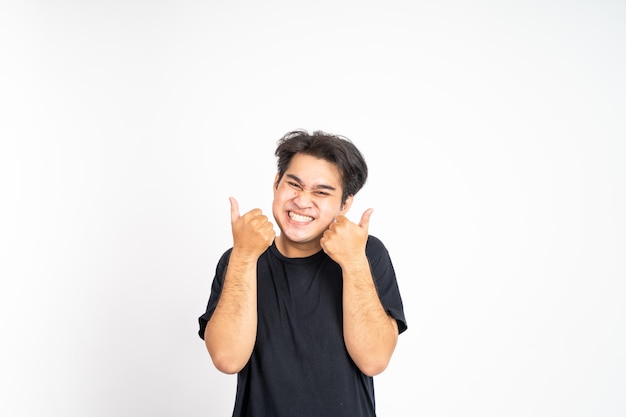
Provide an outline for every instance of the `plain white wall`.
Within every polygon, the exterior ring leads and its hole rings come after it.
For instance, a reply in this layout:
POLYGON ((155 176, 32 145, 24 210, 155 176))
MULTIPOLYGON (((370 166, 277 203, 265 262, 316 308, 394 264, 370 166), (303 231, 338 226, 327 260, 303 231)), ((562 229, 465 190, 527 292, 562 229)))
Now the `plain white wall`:
POLYGON ((197 317, 204 311, 216 262, 230 242, 228 195, 236 195, 243 210, 270 207, 276 139, 293 128, 320 129, 349 136, 364 151, 372 174, 350 214, 356 220, 366 207, 375 207, 369 231, 386 242, 395 264, 409 325, 387 370, 376 379, 379 416, 624 416, 626 412, 626 239, 626 121, 626 6, 623 2, 491 1, 282 2, 172 1, 1 1, 0 6, 0 289, 0 414, 8 416, 229 416, 232 411, 236 378, 216 372, 197 333, 197 317))

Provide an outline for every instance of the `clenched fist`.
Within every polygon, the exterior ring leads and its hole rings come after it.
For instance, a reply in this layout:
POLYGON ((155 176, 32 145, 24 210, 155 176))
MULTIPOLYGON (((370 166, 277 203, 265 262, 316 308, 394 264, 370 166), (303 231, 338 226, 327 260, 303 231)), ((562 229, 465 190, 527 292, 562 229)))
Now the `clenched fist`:
POLYGON ((328 229, 324 232, 320 242, 323 250, 336 262, 342 266, 350 263, 359 261, 365 254, 365 248, 367 243, 369 222, 373 209, 369 208, 363 214, 359 224, 352 223, 347 217, 342 215, 338 216, 335 222, 331 223, 328 229))
POLYGON ((233 238, 233 248, 238 250, 242 255, 258 258, 272 243, 275 237, 273 225, 259 208, 253 209, 241 216, 239 210, 239 206, 237 200, 233 197, 229 197, 231 213, 231 222, 233 238))

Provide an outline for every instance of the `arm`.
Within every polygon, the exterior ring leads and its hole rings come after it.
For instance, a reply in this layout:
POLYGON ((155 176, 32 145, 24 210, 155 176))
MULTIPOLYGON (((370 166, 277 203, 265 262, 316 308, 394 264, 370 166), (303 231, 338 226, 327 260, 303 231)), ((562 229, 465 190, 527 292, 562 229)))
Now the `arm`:
POLYGON ((324 234, 320 242, 325 252, 340 265, 343 275, 343 311, 344 341, 351 358, 364 374, 371 376, 381 373, 386 368, 395 349, 398 337, 398 329, 396 321, 386 313, 379 299, 365 251, 368 235, 368 225, 372 210, 368 209, 363 215, 360 223, 356 225, 343 216, 339 216, 324 234))
POLYGON ((205 344, 214 364, 218 370, 230 374, 239 372, 248 362, 254 346, 256 337, 257 321, 256 271, 258 258, 272 242, 275 236, 272 225, 259 209, 254 209, 242 216, 239 215, 239 208, 236 200, 231 198, 231 215, 233 235, 233 248, 228 265, 220 298, 213 314, 207 324, 204 335, 205 344))
POLYGON ((364 374, 371 376, 377 375, 385 370, 395 349, 398 337, 398 328, 396 320, 388 315, 384 309, 378 296, 370 270, 367 259, 364 254, 362 259, 351 265, 342 265, 343 277, 343 307, 344 339, 348 352, 355 363, 364 374))

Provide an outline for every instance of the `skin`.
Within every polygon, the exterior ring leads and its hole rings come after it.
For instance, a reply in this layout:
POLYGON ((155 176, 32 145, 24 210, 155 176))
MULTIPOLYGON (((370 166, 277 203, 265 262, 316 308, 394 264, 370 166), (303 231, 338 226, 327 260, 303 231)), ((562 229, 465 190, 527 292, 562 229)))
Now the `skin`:
POLYGON ((216 368, 225 373, 237 373, 246 365, 254 348, 257 325, 256 282, 256 264, 259 257, 275 240, 278 250, 286 257, 306 257, 323 250, 341 267, 343 275, 343 307, 344 341, 351 358, 364 374, 371 376, 381 373, 387 366, 397 343, 398 330, 396 321, 385 312, 378 297, 365 252, 369 223, 373 209, 365 210, 358 224, 352 222, 345 216, 353 202, 353 196, 349 196, 344 204, 341 200, 342 188, 340 172, 333 163, 304 154, 295 154, 281 181, 276 175, 274 185, 273 216, 281 232, 277 237, 272 224, 258 207, 241 216, 237 199, 230 197, 233 247, 220 300, 206 328, 205 343, 216 368))

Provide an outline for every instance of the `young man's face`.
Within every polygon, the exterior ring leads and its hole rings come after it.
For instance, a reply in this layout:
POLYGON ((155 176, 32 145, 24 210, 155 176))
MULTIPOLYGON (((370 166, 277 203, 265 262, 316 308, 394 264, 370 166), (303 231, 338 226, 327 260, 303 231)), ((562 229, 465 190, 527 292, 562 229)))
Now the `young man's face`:
POLYGON ((280 235, 276 241, 279 249, 283 255, 290 257, 302 257, 312 255, 321 249, 319 241, 323 233, 339 214, 346 214, 352 202, 351 195, 343 206, 341 200, 343 190, 339 170, 334 164, 312 156, 303 154, 296 154, 278 184, 274 186, 273 215, 281 231, 280 235))

